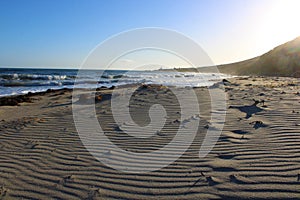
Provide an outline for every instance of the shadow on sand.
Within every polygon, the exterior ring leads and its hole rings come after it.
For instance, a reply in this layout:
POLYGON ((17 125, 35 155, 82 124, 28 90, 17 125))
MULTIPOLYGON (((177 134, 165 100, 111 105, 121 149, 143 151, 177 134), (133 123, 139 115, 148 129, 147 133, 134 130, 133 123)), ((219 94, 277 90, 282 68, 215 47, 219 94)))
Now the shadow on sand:
POLYGON ((252 115, 262 111, 264 110, 256 105, 264 102, 261 102, 254 100, 254 103, 252 105, 244 106, 229 106, 229 108, 232 108, 237 109, 242 112, 247 114, 246 115, 245 118, 248 119, 251 117, 252 117, 252 115))

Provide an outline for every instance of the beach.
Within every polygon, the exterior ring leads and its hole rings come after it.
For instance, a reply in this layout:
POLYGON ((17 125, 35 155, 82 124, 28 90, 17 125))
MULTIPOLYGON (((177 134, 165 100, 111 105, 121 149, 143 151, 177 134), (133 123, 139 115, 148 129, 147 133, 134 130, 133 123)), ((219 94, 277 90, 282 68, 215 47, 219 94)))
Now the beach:
MULTIPOLYGON (((199 158, 199 149, 205 133, 210 125, 211 110, 210 105, 211 101, 207 87, 195 87, 191 88, 199 99, 200 121, 196 137, 192 144, 179 159, 169 165, 158 170, 145 173, 128 173, 113 169, 102 163, 92 156, 82 143, 75 126, 72 111, 72 89, 49 90, 45 92, 30 94, 25 98, 15 97, 8 98, 19 98, 14 106, 4 105, 12 100, 3 100, 0 109, 0 199, 20 198, 27 199, 255 199, 295 199, 300 197, 300 90, 300 79, 283 77, 251 77, 236 77, 223 80, 227 100, 226 119, 222 132, 211 152, 203 158, 199 158)), ((168 117, 163 131, 150 138, 143 140, 133 140, 122 133, 114 124, 110 104, 112 91, 118 91, 122 87, 97 89, 98 98, 95 104, 96 112, 99 122, 110 139, 127 151, 146 152, 157 149, 167 144, 174 136, 179 126, 180 120, 178 105, 169 90, 167 86, 140 84, 139 89, 130 101, 131 111, 139 113, 132 119, 142 126, 150 122, 147 110, 155 98, 159 97, 160 102, 167 107, 168 117)), ((177 153, 176 148, 173 153, 177 153)))
POLYGON ((144 200, 181 200, 242 199, 285 200, 300 199, 300 39, 299 12, 300 0, 246 1, 227 0, 223 1, 141 1, 137 0, 125 1, 30 1, 1 1, 0 12, 1 25, 0 50, 0 200, 22 199, 27 200, 99 200, 105 199, 144 200))

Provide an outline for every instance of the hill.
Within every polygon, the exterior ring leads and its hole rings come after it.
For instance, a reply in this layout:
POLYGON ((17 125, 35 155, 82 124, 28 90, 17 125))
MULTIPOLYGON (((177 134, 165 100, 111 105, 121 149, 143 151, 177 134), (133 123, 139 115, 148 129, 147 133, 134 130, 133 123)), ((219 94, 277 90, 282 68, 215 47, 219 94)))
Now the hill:
MULTIPOLYGON (((239 62, 228 64, 222 65, 218 65, 218 68, 221 73, 225 73, 235 75, 250 75, 273 76, 281 76, 296 77, 300 77, 300 37, 299 37, 291 41, 281 45, 266 53, 260 56, 247 60, 239 62)), ((205 70, 209 70, 209 67, 205 69, 205 70)))

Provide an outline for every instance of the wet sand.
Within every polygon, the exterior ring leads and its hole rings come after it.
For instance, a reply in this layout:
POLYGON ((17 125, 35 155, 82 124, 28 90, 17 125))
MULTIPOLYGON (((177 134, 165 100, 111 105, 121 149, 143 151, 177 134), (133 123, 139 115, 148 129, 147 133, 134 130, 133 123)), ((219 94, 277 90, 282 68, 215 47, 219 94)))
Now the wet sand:
MULTIPOLYGON (((188 150, 176 161, 170 165, 157 171, 137 174, 121 172, 106 166, 93 157, 82 144, 74 124, 72 112, 72 91, 68 90, 51 91, 38 94, 33 94, 14 102, 15 106, 0 106, 0 199, 20 198, 27 199, 253 199, 295 199, 300 198, 300 80, 291 78, 261 77, 250 77, 248 78, 234 78, 224 83, 227 96, 227 110, 226 121, 221 136, 211 152, 204 158, 198 158, 199 149, 205 133, 210 123, 210 97, 206 88, 194 88, 200 103, 200 123, 196 138, 188 150)), ((123 134, 115 125, 110 106, 110 95, 113 90, 107 89, 98 91, 99 98, 95 105, 97 116, 101 125, 109 138, 121 147, 134 152, 145 152, 157 149, 168 143, 174 136, 179 125, 180 112, 176 99, 166 87, 150 86, 143 86, 135 94, 131 100, 131 111, 136 114, 132 116, 136 123, 142 126, 148 124, 150 119, 147 110, 156 99, 166 106, 168 116, 164 130, 147 140, 135 140, 123 134)))

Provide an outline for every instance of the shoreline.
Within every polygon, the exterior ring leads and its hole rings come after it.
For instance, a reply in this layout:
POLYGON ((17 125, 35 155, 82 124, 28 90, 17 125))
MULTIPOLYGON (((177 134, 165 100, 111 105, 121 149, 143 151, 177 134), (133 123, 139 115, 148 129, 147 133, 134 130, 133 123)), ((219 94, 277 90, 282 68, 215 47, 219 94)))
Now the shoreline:
MULTIPOLYGON (((48 89, 44 91, 33 92, 29 92, 25 94, 16 94, 5 96, 0 96, 0 106, 15 106, 19 104, 17 103, 25 103, 25 102, 29 103, 31 102, 30 98, 34 97, 43 96, 46 94, 56 93, 63 92, 73 92, 74 88, 61 88, 59 89, 48 89)), ((183 87, 171 86, 165 86, 161 84, 151 84, 137 83, 122 85, 108 87, 104 86, 99 87, 94 89, 82 88, 77 88, 74 90, 85 91, 93 91, 97 92, 102 91, 112 90, 116 88, 118 89, 135 87, 150 86, 158 87, 179 88, 208 88, 213 86, 213 85, 221 83, 223 81, 219 81, 210 86, 205 86, 193 87, 187 86, 183 87)))

